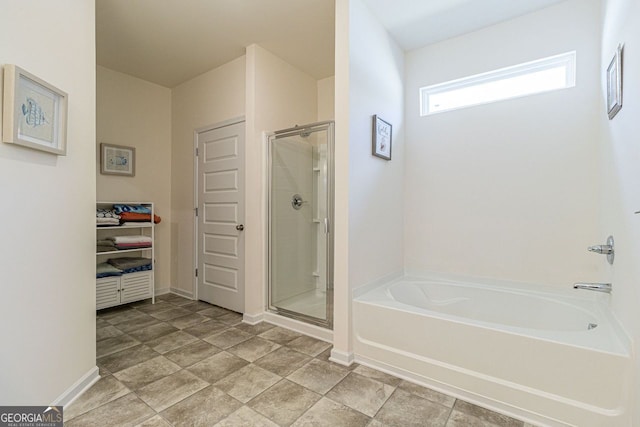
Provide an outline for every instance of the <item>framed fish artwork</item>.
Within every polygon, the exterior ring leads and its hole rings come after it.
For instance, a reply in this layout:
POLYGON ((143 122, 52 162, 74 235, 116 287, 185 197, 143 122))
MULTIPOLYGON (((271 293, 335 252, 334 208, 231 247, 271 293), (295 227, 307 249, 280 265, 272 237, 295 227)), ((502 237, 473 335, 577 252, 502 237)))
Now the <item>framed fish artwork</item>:
POLYGON ((57 88, 16 65, 9 64, 4 66, 3 138, 3 142, 15 144, 59 155, 66 155, 67 118, 68 98, 67 93, 57 88))
POLYGON ((100 145, 100 159, 101 157, 100 170, 101 174, 110 175, 135 176, 135 147, 124 146, 102 143, 100 145))

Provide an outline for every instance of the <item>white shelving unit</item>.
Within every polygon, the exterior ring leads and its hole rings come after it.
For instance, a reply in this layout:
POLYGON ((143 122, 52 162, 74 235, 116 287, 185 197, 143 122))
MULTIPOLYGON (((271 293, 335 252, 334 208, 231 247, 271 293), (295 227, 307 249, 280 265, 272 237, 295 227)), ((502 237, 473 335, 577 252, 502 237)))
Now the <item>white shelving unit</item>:
POLYGON ((119 258, 115 255, 134 256, 136 252, 140 256, 151 258, 152 270, 124 274, 120 276, 112 276, 96 279, 96 309, 101 309, 145 299, 152 298, 152 303, 155 303, 155 287, 154 283, 155 261, 155 243, 154 204, 150 202, 109 202, 96 202, 96 209, 112 209, 114 204, 133 205, 145 206, 151 210, 151 221, 134 225, 108 226, 96 226, 96 241, 110 237, 132 235, 145 235, 150 237, 152 242, 149 248, 126 249, 102 252, 96 252, 96 263, 106 262, 110 258, 119 258))

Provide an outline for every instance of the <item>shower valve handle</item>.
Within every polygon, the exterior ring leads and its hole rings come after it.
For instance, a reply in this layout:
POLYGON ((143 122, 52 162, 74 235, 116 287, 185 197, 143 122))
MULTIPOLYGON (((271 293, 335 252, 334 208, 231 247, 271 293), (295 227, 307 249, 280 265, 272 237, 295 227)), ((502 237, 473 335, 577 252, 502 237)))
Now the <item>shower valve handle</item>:
POLYGON ((592 246, 588 247, 588 251, 593 252, 594 252, 601 254, 609 254, 613 252, 613 247, 609 245, 594 245, 596 246, 592 246))

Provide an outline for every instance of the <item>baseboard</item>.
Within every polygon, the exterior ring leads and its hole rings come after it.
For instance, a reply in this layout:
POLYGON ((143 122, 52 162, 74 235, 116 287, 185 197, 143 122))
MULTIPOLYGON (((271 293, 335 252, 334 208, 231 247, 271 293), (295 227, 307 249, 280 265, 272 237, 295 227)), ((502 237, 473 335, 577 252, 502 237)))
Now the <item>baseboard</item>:
POLYGON ((100 379, 98 366, 94 366, 84 375, 79 379, 70 387, 51 403, 52 406, 68 406, 79 397, 100 379))
POLYGON ((168 291, 168 292, 190 299, 194 299, 193 292, 171 287, 168 291))
POLYGON ((338 364, 346 366, 350 366, 355 360, 353 352, 343 352, 332 348, 331 353, 329 360, 338 364))
POLYGON ((154 291, 154 295, 157 296, 167 294, 171 291, 170 290, 169 288, 155 288, 154 291))
POLYGON ((281 316, 274 313, 266 312, 263 315, 263 320, 269 323, 295 331, 300 333, 326 342, 333 343, 333 331, 328 329, 322 328, 318 326, 309 324, 293 319, 281 316))
POLYGON ((248 323, 246 324, 254 325, 263 321, 264 319, 264 313, 251 314, 245 313, 243 315, 243 323, 248 323))

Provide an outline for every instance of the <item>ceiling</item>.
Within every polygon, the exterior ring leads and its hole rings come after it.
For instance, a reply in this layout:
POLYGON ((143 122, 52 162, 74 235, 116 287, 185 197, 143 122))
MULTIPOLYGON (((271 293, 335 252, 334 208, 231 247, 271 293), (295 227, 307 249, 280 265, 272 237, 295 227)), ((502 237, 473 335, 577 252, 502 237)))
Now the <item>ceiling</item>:
POLYGON ((400 46, 406 51, 420 47, 463 34, 550 6, 566 0, 363 0, 400 46))
MULTIPOLYGON (((334 74, 334 0, 96 0, 96 39, 98 64, 170 88, 243 55, 246 46, 256 43, 318 80, 334 74)), ((409 50, 485 27, 566 0, 363 0, 404 50, 409 50)))
POLYGON ((170 88, 243 55, 246 46, 256 43, 318 80, 334 74, 334 0, 96 0, 96 39, 98 64, 170 88))

